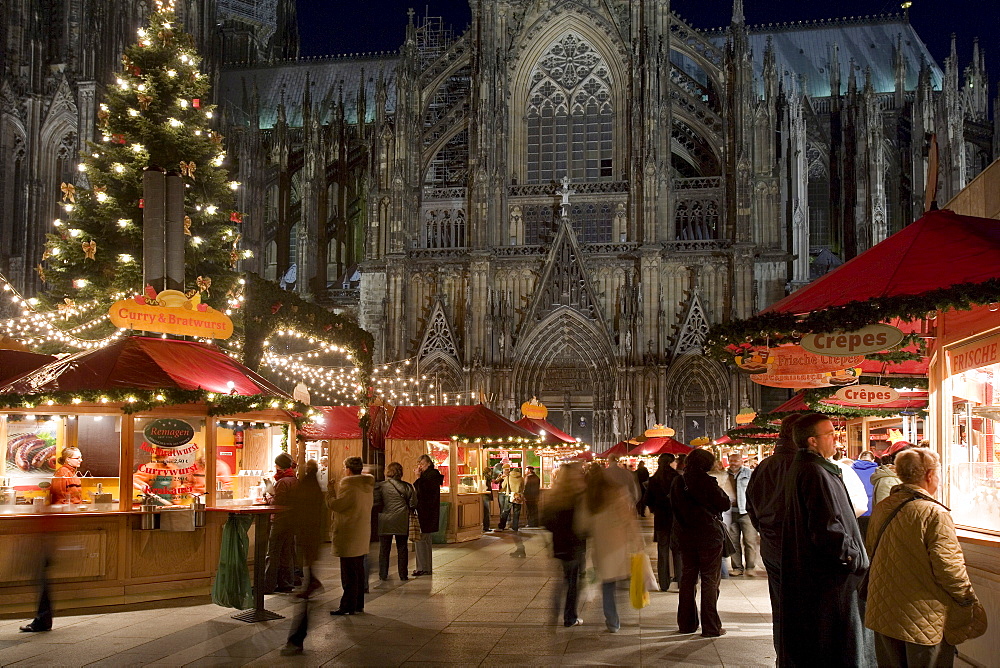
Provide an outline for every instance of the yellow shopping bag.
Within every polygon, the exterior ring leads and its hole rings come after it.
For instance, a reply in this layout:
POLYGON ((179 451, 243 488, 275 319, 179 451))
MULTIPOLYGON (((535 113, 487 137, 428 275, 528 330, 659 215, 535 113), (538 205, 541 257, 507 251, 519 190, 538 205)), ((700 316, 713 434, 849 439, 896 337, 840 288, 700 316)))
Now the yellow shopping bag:
POLYGON ((645 578, 646 564, 648 561, 648 556, 643 553, 636 553, 631 555, 630 582, 630 602, 633 608, 637 609, 641 609, 645 607, 649 604, 649 594, 645 585, 645 578))

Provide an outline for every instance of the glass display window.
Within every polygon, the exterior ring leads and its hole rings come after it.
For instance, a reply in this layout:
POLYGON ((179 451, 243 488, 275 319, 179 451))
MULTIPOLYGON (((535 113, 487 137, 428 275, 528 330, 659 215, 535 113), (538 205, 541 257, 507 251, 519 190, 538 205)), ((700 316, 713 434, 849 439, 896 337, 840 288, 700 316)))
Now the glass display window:
POLYGON ((246 504, 261 501, 275 473, 273 461, 285 437, 285 425, 263 422, 250 422, 226 420, 218 423, 216 430, 216 478, 215 482, 216 502, 221 506, 246 504))
POLYGON ((141 416, 134 420, 133 438, 134 452, 134 469, 132 483, 132 497, 134 505, 145 501, 158 506, 185 506, 193 504, 195 497, 203 496, 207 491, 206 468, 206 421, 204 417, 167 417, 141 416))
MULTIPOLYGON (((962 370, 948 377, 945 384, 946 398, 951 408, 949 437, 942 449, 947 465, 949 488, 949 501, 956 524, 1000 534, 1000 415, 1000 362, 962 370)), ((952 368, 957 370, 956 355, 952 352, 952 368)), ((967 349, 974 344, 965 344, 959 349, 967 349)))
POLYGON ((480 446, 464 446, 458 445, 456 449, 455 473, 457 480, 459 493, 476 493, 485 491, 482 475, 481 463, 483 456, 480 446))
POLYGON ((444 478, 441 490, 442 493, 450 492, 452 483, 451 477, 452 471, 452 465, 450 453, 450 443, 444 442, 428 441, 428 453, 437 468, 444 478))
POLYGON ((108 414, 59 415, 52 414, 0 414, 0 441, 5 445, 5 455, 0 466, 0 504, 6 512, 24 512, 28 505, 52 503, 66 510, 117 510, 120 497, 121 416, 108 414))

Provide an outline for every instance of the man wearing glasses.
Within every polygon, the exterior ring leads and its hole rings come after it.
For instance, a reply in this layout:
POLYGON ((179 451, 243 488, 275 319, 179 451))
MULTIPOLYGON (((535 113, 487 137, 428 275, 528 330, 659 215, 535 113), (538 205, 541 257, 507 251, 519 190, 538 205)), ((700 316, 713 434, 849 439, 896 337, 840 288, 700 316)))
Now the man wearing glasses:
POLYGON ((875 666, 873 634, 863 626, 863 603, 858 596, 858 587, 870 564, 844 481, 841 467, 830 461, 837 448, 834 426, 827 416, 815 413, 801 417, 793 426, 793 438, 798 449, 784 482, 784 517, 782 531, 782 575, 779 595, 781 620, 779 666, 875 666))

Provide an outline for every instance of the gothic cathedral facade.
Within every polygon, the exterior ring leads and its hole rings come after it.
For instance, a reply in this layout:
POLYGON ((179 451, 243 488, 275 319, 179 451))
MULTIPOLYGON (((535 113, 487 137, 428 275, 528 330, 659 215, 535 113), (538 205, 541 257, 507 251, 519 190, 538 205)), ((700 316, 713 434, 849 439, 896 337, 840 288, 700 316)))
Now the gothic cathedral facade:
MULTIPOLYGON (((750 315, 829 268, 858 254, 913 220, 923 211, 929 135, 935 134, 940 148, 939 201, 945 202, 996 157, 999 148, 983 58, 978 50, 961 78, 955 53, 939 68, 904 15, 752 27, 745 23, 741 0, 735 0, 730 27, 714 31, 697 30, 672 11, 669 0, 470 0, 471 25, 456 35, 434 18, 411 19, 399 52, 310 59, 295 59, 288 4, 282 0, 268 22, 240 14, 226 31, 199 34, 219 65, 217 96, 245 210, 243 241, 258 254, 244 266, 335 309, 353 312, 377 340, 377 362, 410 359, 434 383, 437 398, 461 396, 515 418, 519 404, 535 395, 549 407, 550 421, 601 449, 659 422, 675 428, 682 439, 721 435, 741 406, 777 400, 701 353, 710 324, 750 315)), ((26 96, 7 86, 17 72, 4 71, 3 164, 21 156, 11 119, 26 96)), ((0 270, 20 276, 26 285, 36 258, 2 248, 0 270)), ((276 4, 277 0, 187 0, 193 9, 276 4)), ((7 201, 23 188, 4 176, 3 229, 17 225, 7 201)), ((75 100, 77 132, 91 132, 92 120, 75 100)), ((45 143, 44 160, 59 160, 59 141, 45 143)), ((64 85, 78 97, 81 86, 69 77, 64 85)), ((60 79, 45 94, 58 101, 60 79)))

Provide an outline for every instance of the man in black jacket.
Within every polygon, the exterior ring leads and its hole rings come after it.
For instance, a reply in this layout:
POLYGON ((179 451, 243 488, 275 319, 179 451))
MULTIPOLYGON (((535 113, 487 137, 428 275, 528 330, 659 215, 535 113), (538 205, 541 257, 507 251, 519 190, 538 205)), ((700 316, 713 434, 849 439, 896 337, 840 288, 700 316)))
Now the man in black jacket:
POLYGON ((417 500, 416 508, 421 531, 420 539, 415 541, 416 561, 416 570, 411 574, 415 576, 428 575, 432 574, 432 535, 438 531, 440 516, 440 490, 444 480, 443 476, 435 467, 429 455, 423 454, 418 459, 418 477, 414 484, 417 500))
POLYGON ((747 487, 746 496, 747 511, 753 525, 760 535, 761 558, 768 576, 769 594, 772 610, 773 641, 777 655, 778 667, 786 665, 782 655, 780 638, 781 628, 780 600, 779 595, 781 580, 781 530, 784 519, 784 483, 797 451, 792 438, 793 425, 802 415, 794 412, 782 420, 778 441, 772 455, 764 459, 754 470, 747 487))
POLYGON ((842 478, 842 467, 827 460, 836 450, 835 430, 829 418, 821 414, 809 414, 799 419, 793 427, 794 439, 798 449, 784 483, 785 499, 781 538, 782 581, 779 593, 782 655, 790 666, 875 666, 874 637, 864 626, 858 587, 869 566, 869 561, 850 499, 842 478))
POLYGON ((537 527, 539 522, 538 517, 540 494, 540 479, 533 466, 527 466, 525 470, 523 493, 527 515, 525 526, 537 527))
POLYGON ((654 515, 654 540, 657 545, 658 562, 657 567, 657 575, 661 591, 667 591, 672 583, 680 583, 681 565, 680 549, 671 544, 673 515, 670 503, 670 491, 673 480, 680 475, 674 467, 675 457, 672 453, 659 454, 657 471, 649 480, 644 502, 654 515), (673 576, 670 572, 671 560, 673 564, 673 576))

